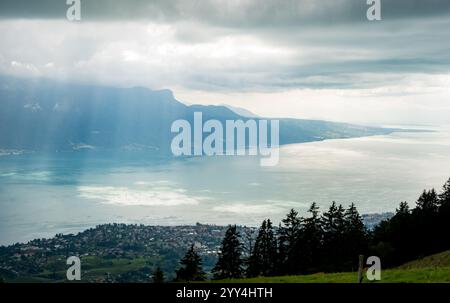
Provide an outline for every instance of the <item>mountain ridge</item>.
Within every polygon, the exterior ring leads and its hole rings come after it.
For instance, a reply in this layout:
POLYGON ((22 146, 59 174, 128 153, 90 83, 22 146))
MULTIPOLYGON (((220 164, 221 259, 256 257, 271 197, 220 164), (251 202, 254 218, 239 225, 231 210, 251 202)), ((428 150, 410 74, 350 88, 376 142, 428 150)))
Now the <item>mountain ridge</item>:
MULTIPOLYGON (((163 154, 170 154, 170 142, 174 135, 170 132, 171 123, 178 119, 185 119, 192 123, 194 111, 202 111, 204 121, 215 118, 222 122, 226 120, 246 120, 250 118, 239 115, 226 106, 204 105, 186 105, 176 99, 171 90, 153 90, 143 87, 122 88, 87 84, 75 84, 45 79, 23 79, 1 76, 0 95, 0 148, 7 149, 50 150, 109 149, 119 149, 129 146, 144 146, 163 154)), ((391 128, 368 127, 354 124, 316 120, 281 118, 280 123, 280 145, 333 139, 348 138, 388 134, 398 130, 391 128)), ((254 120, 266 119, 262 117, 254 120)))

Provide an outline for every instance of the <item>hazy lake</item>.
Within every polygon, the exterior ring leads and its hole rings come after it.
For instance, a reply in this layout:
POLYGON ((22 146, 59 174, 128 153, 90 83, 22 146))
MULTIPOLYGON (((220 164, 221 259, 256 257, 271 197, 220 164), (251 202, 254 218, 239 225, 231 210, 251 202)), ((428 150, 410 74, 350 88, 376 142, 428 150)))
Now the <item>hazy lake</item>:
POLYGON ((423 189, 433 187, 440 188, 450 176, 450 129, 441 129, 432 133, 395 133, 391 135, 290 145, 282 147, 279 165, 274 167, 259 167, 259 159, 250 157, 207 157, 182 160, 159 161, 138 157, 125 159, 109 158, 105 156, 73 153, 47 155, 33 154, 0 157, 0 244, 8 244, 25 241, 38 237, 48 237, 58 233, 76 232, 103 223, 114 222, 156 224, 165 225, 203 223, 226 224, 231 223, 255 225, 268 216, 276 222, 292 207, 304 214, 312 200, 326 208, 333 200, 346 205, 354 201, 361 213, 393 211, 401 201, 408 201, 412 205, 423 189))

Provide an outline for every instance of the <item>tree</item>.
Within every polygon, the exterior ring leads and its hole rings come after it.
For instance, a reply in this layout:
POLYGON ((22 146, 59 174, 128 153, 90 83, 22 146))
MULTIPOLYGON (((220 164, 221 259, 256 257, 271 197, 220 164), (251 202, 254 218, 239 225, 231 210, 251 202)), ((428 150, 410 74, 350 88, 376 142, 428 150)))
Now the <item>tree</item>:
POLYGON ((450 177, 444 185, 442 191, 439 195, 439 206, 440 208, 444 206, 449 206, 450 202, 450 177))
POLYGON ((155 270, 153 274, 153 275, 152 279, 153 283, 163 283, 164 281, 164 274, 160 267, 158 266, 155 270))
POLYGON ((395 215, 391 218, 390 223, 390 228, 391 238, 391 242, 396 244, 396 247, 399 253, 406 256, 411 249, 411 245, 414 243, 414 233, 410 233, 415 229, 414 225, 412 221, 412 216, 407 202, 401 202, 399 206, 396 210, 395 215), (412 237, 409 235, 413 235, 412 237))
POLYGON ((263 221, 258 233, 255 243, 253 251, 249 261, 249 265, 247 269, 247 275, 252 277, 257 276, 270 276, 275 274, 278 266, 277 257, 277 242, 273 230, 272 223, 269 219, 263 221))
POLYGON ((282 221, 282 225, 279 226, 278 233, 279 260, 281 268, 281 273, 285 274, 292 273, 292 269, 291 262, 294 256, 294 248, 295 244, 301 225, 301 218, 298 217, 298 212, 292 209, 290 211, 282 221))
POLYGON ((391 219, 387 219, 382 221, 373 228, 372 237, 370 249, 370 253, 379 257, 383 262, 383 266, 390 265, 394 264, 394 249, 390 240, 390 223, 391 219))
POLYGON ((202 268, 202 262, 200 257, 194 248, 194 245, 191 245, 190 249, 189 249, 184 257, 180 262, 181 267, 176 271, 176 281, 201 281, 205 280, 205 274, 202 268))
POLYGON ((438 252, 441 240, 439 231, 438 212, 440 202, 436 190, 432 189, 430 190, 424 190, 422 194, 416 202, 416 208, 412 211, 413 217, 415 240, 415 249, 412 251, 415 252, 415 256, 425 255, 438 252))
POLYGON ((345 234, 345 239, 342 244, 344 248, 345 253, 345 257, 344 266, 348 269, 354 269, 356 266, 355 261, 360 254, 365 254, 368 250, 368 238, 367 231, 361 217, 358 212, 354 203, 353 202, 345 212, 344 217, 344 222, 345 226, 344 230, 345 234))
POLYGON ((394 216, 383 225, 385 226, 383 235, 380 234, 380 229, 375 229, 376 237, 382 238, 384 243, 389 243, 388 247, 394 248, 390 256, 385 258, 385 265, 391 265, 401 263, 402 260, 412 259, 415 255, 415 251, 414 247, 416 234, 415 230, 415 226, 412 219, 412 215, 407 202, 401 202, 394 216))
POLYGON ((294 247, 293 266, 292 264, 293 270, 297 273, 304 273, 317 272, 321 267, 321 253, 323 233, 321 224, 321 220, 319 216, 319 208, 316 203, 312 203, 308 211, 310 213, 310 217, 302 219, 302 225, 299 231, 294 247))
POLYGON ((338 271, 343 269, 342 265, 345 259, 343 244, 345 231, 344 208, 340 204, 338 207, 334 201, 327 212, 323 213, 321 220, 323 235, 323 240, 322 257, 324 266, 326 271, 338 271))
POLYGON ((429 214, 436 213, 438 210, 440 202, 438 198, 438 196, 435 190, 436 189, 432 189, 428 191, 424 190, 422 194, 419 198, 416 203, 416 207, 415 211, 416 213, 429 214))
POLYGON ((236 225, 232 226, 230 225, 227 230, 224 238, 222 242, 222 247, 216 264, 212 271, 214 275, 214 279, 238 278, 242 277, 243 269, 243 261, 241 257, 242 249, 241 244, 239 239, 240 235, 237 231, 236 225))
POLYGON ((243 250, 244 258, 247 259, 252 255, 254 245, 255 235, 255 231, 253 228, 245 227, 244 228, 244 239, 243 250))
POLYGON ((314 201, 308 211, 312 215, 309 217, 304 219, 304 230, 303 234, 304 252, 302 257, 305 261, 309 263, 309 269, 306 271, 315 271, 315 269, 320 263, 320 252, 322 244, 322 238, 323 234, 320 217, 319 216, 319 208, 314 201))
MULTIPOLYGON (((450 230, 450 179, 444 184, 442 191, 439 195, 439 225, 438 229, 441 231, 446 231, 450 230)), ((440 250, 444 250, 450 248, 450 237, 444 237, 443 242, 440 246, 440 250)))
POLYGON ((383 251, 383 263, 392 266, 400 264, 419 258, 419 257, 450 249, 450 241, 445 232, 450 229, 450 209, 448 208, 450 195, 450 178, 443 187, 443 191, 438 195, 434 189, 428 190, 424 190, 416 202, 416 207, 411 211, 406 202, 402 202, 397 210, 395 215, 390 219, 382 222, 375 227, 373 234, 372 247, 372 251, 383 251))

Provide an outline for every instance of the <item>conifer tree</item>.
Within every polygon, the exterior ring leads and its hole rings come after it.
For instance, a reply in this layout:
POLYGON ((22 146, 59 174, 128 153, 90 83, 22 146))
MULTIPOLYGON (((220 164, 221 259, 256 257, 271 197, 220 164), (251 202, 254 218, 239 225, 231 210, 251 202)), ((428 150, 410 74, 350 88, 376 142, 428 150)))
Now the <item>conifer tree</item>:
POLYGON ((319 208, 315 202, 313 202, 308 212, 312 215, 304 220, 304 231, 306 240, 307 247, 309 251, 309 255, 310 263, 312 268, 316 267, 319 262, 321 245, 322 245, 322 238, 323 234, 320 217, 319 216, 319 208))
MULTIPOLYGON (((450 230, 450 178, 444 185, 442 191, 439 195, 439 225, 438 229, 441 231, 446 231, 450 230)), ((443 237, 442 242, 439 248, 441 250, 450 249, 450 237, 443 237)))
POLYGON ((345 212, 344 217, 345 223, 345 239, 343 242, 345 253, 345 266, 349 266, 348 269, 352 269, 356 268, 357 264, 355 262, 360 254, 364 254, 368 251, 368 246, 367 231, 361 217, 358 212, 354 203, 353 202, 345 212))
POLYGON ((450 177, 444 185, 442 191, 439 195, 439 207, 446 206, 448 207, 450 204, 450 177))
POLYGON ((417 201, 415 210, 414 211, 419 214, 419 213, 423 215, 428 215, 437 212, 439 207, 440 202, 437 194, 435 190, 436 189, 432 189, 428 191, 424 190, 422 194, 417 201))
POLYGON ((192 244, 190 248, 186 254, 180 262, 181 267, 176 271, 176 281, 201 281, 205 280, 205 274, 202 268, 202 263, 201 258, 195 250, 192 244))
POLYGON ((255 243, 253 251, 249 261, 249 266, 247 270, 247 275, 252 277, 257 276, 269 276, 274 275, 277 271, 278 264, 277 259, 277 242, 273 230, 272 223, 269 219, 263 221, 258 233, 255 243))
POLYGON ((323 213, 321 221, 322 222, 323 238, 322 260, 328 271, 337 271, 342 269, 342 263, 344 260, 344 250, 342 246, 343 244, 345 231, 344 210, 342 205, 337 206, 334 201, 327 212, 323 213))
POLYGON ((449 229, 450 215, 444 215, 443 208, 450 194, 450 179, 444 186, 443 191, 438 195, 434 189, 428 190, 424 190, 416 202, 416 207, 411 211, 405 201, 401 203, 394 216, 390 219, 382 222, 375 227, 373 234, 373 246, 378 252, 382 248, 382 254, 384 262, 387 266, 392 266, 416 259, 421 256, 433 254, 450 248, 450 242, 446 236, 443 236, 443 232, 449 229))
POLYGON ((163 283, 164 281, 164 274, 160 267, 158 266, 155 270, 153 274, 153 275, 152 279, 153 283, 163 283))
POLYGON ((293 209, 292 208, 283 220, 282 218, 282 225, 281 223, 278 230, 279 254, 279 260, 281 268, 281 272, 284 274, 293 273, 292 271, 293 267, 291 266, 292 260, 295 256, 294 248, 301 226, 301 218, 298 217, 298 212, 293 209))
POLYGON ((225 234, 222 244, 221 252, 219 254, 218 261, 213 269, 214 279, 240 278, 242 276, 243 268, 243 261, 241 257, 242 249, 237 230, 236 225, 232 226, 229 226, 225 234))
POLYGON ((414 245, 415 229, 412 219, 412 215, 407 202, 401 202, 393 217, 386 221, 381 222, 374 230, 374 240, 381 243, 378 244, 378 248, 384 248, 384 251, 379 252, 378 255, 384 259, 386 265, 394 264, 399 262, 403 259, 409 259, 414 251, 412 245, 414 245), (389 253, 389 256, 384 254, 389 253), (390 248, 391 250, 385 251, 390 248))
POLYGON ((415 252, 415 256, 430 254, 437 251, 441 241, 439 231, 438 213, 440 202, 436 190, 433 189, 429 190, 424 190, 422 194, 416 202, 416 208, 412 211, 414 221, 415 247, 413 250, 415 252))
POLYGON ((319 216, 319 208, 316 203, 312 203, 308 211, 310 213, 310 217, 302 219, 302 227, 299 232, 295 246, 295 271, 298 273, 305 273, 316 272, 321 265, 321 253, 323 233, 321 224, 321 220, 319 216))

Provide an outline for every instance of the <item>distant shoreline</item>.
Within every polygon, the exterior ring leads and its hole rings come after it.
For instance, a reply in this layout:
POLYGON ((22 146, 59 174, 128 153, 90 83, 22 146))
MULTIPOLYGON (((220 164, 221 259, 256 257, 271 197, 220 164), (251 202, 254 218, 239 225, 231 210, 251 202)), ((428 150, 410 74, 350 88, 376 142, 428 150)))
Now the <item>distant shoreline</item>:
MULTIPOLYGON (((86 228, 78 232, 72 233, 56 233, 53 237, 35 238, 22 242, 16 242, 12 244, 8 245, 0 245, 0 248, 5 248, 17 245, 26 245, 33 241, 42 240, 49 240, 53 239, 59 235, 66 236, 77 236, 85 232, 96 228, 100 226, 114 225, 135 226, 142 226, 150 228, 174 229, 192 228, 198 226, 205 226, 213 228, 216 227, 221 229, 225 229, 228 225, 218 224, 209 224, 211 223, 204 224, 198 222, 194 224, 168 225, 155 225, 135 223, 127 223, 113 222, 111 223, 99 223, 94 226, 86 228)), ((380 222, 384 220, 390 219, 394 214, 393 212, 381 212, 383 213, 361 214, 362 219, 367 228, 371 229, 375 226, 380 222)), ((237 224, 238 227, 245 228, 257 228, 257 226, 253 226, 247 225, 237 224)))
MULTIPOLYGON (((40 150, 31 150, 16 148, 4 148, 0 147, 0 157, 9 156, 18 156, 32 154, 43 154, 47 155, 51 154, 68 153, 78 153, 82 152, 87 153, 110 152, 115 154, 140 153, 142 152, 148 154, 160 157, 164 159, 168 159, 173 158, 178 160, 179 158, 169 155, 164 155, 152 153, 151 150, 156 150, 151 148, 137 149, 131 149, 126 146, 124 146, 118 149, 110 148, 97 148, 90 146, 87 148, 81 148, 77 145, 72 147, 71 149, 53 150, 44 149, 40 150)), ((438 132, 438 130, 426 129, 392 129, 392 131, 381 134, 369 134, 361 136, 354 136, 338 138, 319 138, 312 140, 300 142, 286 143, 280 143, 280 147, 302 144, 330 141, 339 140, 343 140, 374 137, 390 135, 394 133, 433 133, 438 132)), ((193 156, 187 156, 183 158, 189 158, 193 156)), ((383 128, 388 130, 391 128, 383 128)))

